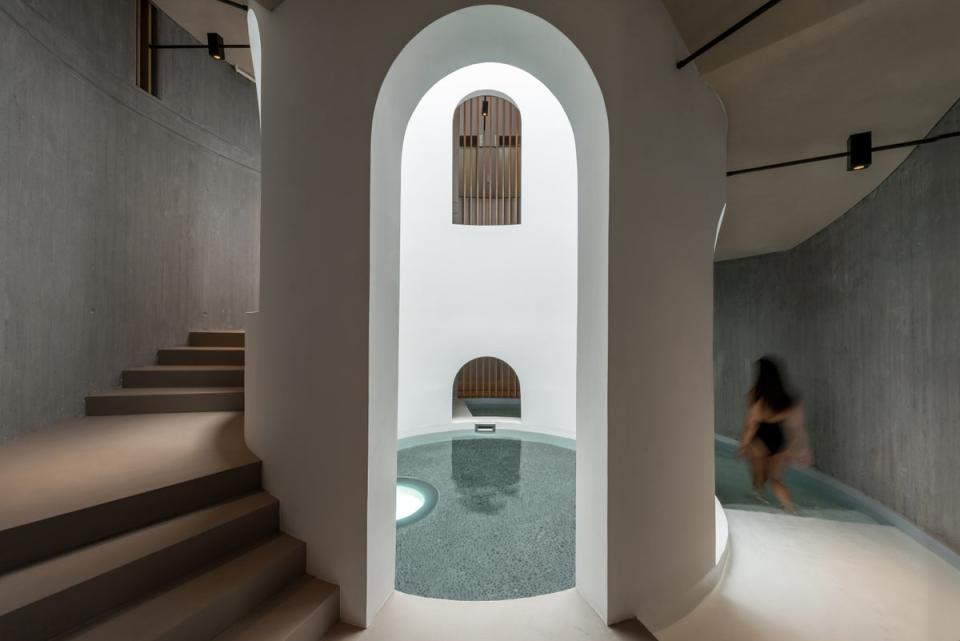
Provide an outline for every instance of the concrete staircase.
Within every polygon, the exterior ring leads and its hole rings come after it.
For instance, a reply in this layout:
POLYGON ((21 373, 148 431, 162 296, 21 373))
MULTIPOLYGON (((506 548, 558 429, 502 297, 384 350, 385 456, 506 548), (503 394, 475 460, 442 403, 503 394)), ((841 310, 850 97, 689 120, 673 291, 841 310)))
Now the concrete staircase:
POLYGON ((87 416, 204 411, 243 411, 244 332, 234 331, 190 332, 188 346, 159 349, 157 365, 124 371, 121 378, 123 388, 89 396, 85 399, 87 416))
POLYGON ((338 588, 305 575, 305 544, 278 531, 278 501, 260 489, 261 464, 243 442, 243 414, 232 410, 243 407, 243 334, 238 332, 194 332, 187 347, 160 351, 160 365, 123 372, 123 390, 87 398, 88 415, 0 447, 0 484, 6 496, 0 504, 0 640, 23 641, 58 640, 110 641, 211 640, 316 641, 338 617, 338 588), (177 355, 171 363, 163 357, 171 352, 177 355))

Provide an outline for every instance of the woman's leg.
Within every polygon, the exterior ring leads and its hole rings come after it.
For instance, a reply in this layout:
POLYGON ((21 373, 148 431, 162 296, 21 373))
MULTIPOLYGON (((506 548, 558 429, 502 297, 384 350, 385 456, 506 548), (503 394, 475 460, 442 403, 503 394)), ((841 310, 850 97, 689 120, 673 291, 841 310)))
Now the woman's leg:
POLYGON ((750 453, 750 458, 753 486, 756 493, 762 495, 767 481, 767 462, 769 458, 769 453, 765 445, 758 440, 754 440, 751 444, 750 453))
POLYGON ((772 489, 775 495, 782 505, 784 510, 792 514, 796 513, 796 508, 789 491, 782 479, 783 479, 784 465, 782 455, 778 455, 769 457, 767 465, 768 465, 767 476, 770 480, 772 489))

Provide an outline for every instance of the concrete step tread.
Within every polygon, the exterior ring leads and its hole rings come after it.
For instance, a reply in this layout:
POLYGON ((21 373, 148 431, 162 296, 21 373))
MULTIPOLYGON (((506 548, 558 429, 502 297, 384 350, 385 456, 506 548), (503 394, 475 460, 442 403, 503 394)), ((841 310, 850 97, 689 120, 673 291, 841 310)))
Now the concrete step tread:
POLYGON ((223 372, 244 371, 245 367, 242 365, 153 365, 126 369, 123 372, 223 372))
POLYGON ((275 505, 277 500, 265 492, 259 492, 205 508, 69 552, 0 576, 0 616, 64 591, 138 560, 214 529, 258 510, 275 505))
POLYGON ((213 641, 294 641, 319 640, 322 635, 339 617, 339 595, 337 586, 304 575, 279 594, 217 637, 213 641))
POLYGON ((186 580, 64 638, 65 641, 149 641, 211 638, 254 609, 266 599, 303 572, 304 543, 283 534, 279 534, 257 546, 186 580), (288 577, 292 569, 299 566, 299 571, 288 577))
POLYGON ((173 346, 162 348, 158 351, 163 352, 199 353, 231 353, 244 352, 246 347, 224 346, 173 346))
POLYGON ((244 387, 234 386, 236 387, 174 387, 152 388, 118 388, 90 395, 86 398, 120 397, 152 396, 165 395, 193 395, 216 394, 244 394, 244 387))
POLYGON ((246 330, 240 329, 213 329, 211 330, 191 330, 190 333, 195 334, 244 334, 246 330))
POLYGON ((236 346, 226 347, 198 346, 183 346, 179 347, 169 347, 158 350, 158 365, 243 365, 245 357, 245 348, 236 346))
POLYGON ((4 497, 0 504, 0 532, 19 526, 63 515, 256 463, 260 460, 250 452, 243 439, 243 412, 195 412, 191 413, 88 417, 67 421, 49 429, 5 444, 0 449, 0 487, 4 488, 4 497))
POLYGON ((190 331, 188 339, 188 344, 198 346, 243 346, 245 343, 245 332, 242 330, 205 330, 203 331, 190 331))

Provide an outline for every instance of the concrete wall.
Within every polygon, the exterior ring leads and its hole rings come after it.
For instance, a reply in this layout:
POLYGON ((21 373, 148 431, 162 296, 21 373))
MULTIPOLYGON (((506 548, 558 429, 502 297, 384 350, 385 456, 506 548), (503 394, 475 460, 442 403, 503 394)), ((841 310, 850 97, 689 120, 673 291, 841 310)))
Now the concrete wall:
MULTIPOLYGON (((135 3, 131 0, 0 0, 0 399, 0 440, 18 437, 62 419, 82 414, 84 394, 116 386, 121 368, 153 363, 157 347, 183 343, 190 328, 240 327, 242 313, 257 306, 259 259, 259 130, 255 87, 226 65, 212 61, 201 51, 159 52, 159 100, 135 87, 135 3)), ((158 24, 158 41, 183 42, 186 35, 163 16, 158 24)))
POLYGON ((458 68, 481 62, 512 64, 539 78, 559 100, 573 125, 578 157, 577 585, 602 618, 612 622, 637 616, 652 628, 668 623, 692 606, 691 590, 715 565, 713 477, 712 276, 714 231, 724 200, 725 116, 717 98, 691 67, 679 72, 674 65, 686 50, 660 0, 510 0, 507 7, 456 0, 371 1, 331 3, 287 0, 273 12, 257 10, 263 48, 263 261, 256 385, 248 385, 247 440, 264 461, 264 485, 281 500, 283 528, 308 542, 308 571, 341 586, 341 614, 346 621, 367 625, 392 591, 396 454, 400 163, 403 132, 417 102, 436 81, 458 68))
MULTIPOLYGON (((789 252, 719 263, 715 271, 715 359, 717 432, 735 437, 742 425, 751 361, 768 351, 785 357, 790 376, 805 402, 817 467, 908 517, 943 542, 960 551, 960 465, 960 297, 960 141, 950 140, 919 148, 866 199, 816 236, 789 252)), ((960 130, 960 103, 944 117, 932 133, 960 130)))

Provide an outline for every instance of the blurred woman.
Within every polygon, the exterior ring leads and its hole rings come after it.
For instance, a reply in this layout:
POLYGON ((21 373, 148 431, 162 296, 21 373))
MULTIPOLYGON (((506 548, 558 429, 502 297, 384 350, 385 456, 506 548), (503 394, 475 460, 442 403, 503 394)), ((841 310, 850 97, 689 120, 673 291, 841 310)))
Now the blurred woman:
POLYGON ((812 462, 805 434, 802 405, 786 389, 779 368, 769 356, 756 361, 756 382, 748 396, 749 408, 738 451, 739 457, 748 456, 751 464, 754 491, 762 500, 766 485, 770 484, 775 495, 787 512, 796 513, 796 508, 783 479, 787 467, 792 464, 802 466, 808 465, 812 462))

